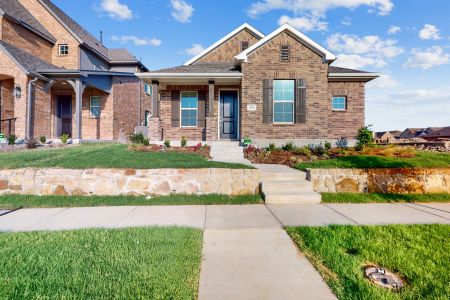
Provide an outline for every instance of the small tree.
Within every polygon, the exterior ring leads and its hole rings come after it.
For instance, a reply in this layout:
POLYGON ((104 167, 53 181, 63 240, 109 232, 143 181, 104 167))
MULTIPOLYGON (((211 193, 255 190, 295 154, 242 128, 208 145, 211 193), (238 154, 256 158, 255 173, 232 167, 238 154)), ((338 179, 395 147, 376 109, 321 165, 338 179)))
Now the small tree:
POLYGON ((367 125, 369 126, 364 126, 359 129, 356 138, 357 139, 356 150, 361 150, 365 148, 365 147, 369 147, 373 145, 373 138, 372 125, 367 125))
POLYGON ((181 143, 181 147, 184 147, 182 148, 186 147, 187 143, 187 139, 183 136, 182 135, 181 143))

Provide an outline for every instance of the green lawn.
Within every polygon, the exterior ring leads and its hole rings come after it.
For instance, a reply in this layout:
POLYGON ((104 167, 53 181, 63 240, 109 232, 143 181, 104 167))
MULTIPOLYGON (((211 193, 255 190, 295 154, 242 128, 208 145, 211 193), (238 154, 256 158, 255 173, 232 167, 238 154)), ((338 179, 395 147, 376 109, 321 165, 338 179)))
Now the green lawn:
POLYGON ((263 204, 262 196, 258 195, 229 196, 223 195, 203 195, 199 196, 193 195, 182 195, 179 194, 175 195, 154 197, 147 200, 145 197, 123 196, 45 196, 23 195, 6 195, 0 196, 0 208, 7 208, 11 209, 20 207, 27 208, 74 207, 87 207, 110 206, 142 206, 165 205, 217 205, 240 204, 263 204))
POLYGON ((84 144, 77 146, 64 148, 14 152, 8 152, 0 153, 0 168, 5 169, 23 168, 28 167, 49 168, 54 167, 80 169, 87 168, 125 168, 146 169, 171 168, 252 168, 244 165, 215 162, 210 162, 205 158, 194 153, 158 152, 141 152, 129 150, 127 146, 120 144, 84 144))
POLYGON ((196 299, 198 286, 201 257, 202 234, 200 230, 184 228, 150 228, 144 229, 110 230, 88 230, 59 232, 7 233, 0 234, 0 299, 196 299))
POLYGON ((308 163, 300 163, 296 165, 296 169, 304 170, 308 168, 427 168, 450 167, 450 154, 442 153, 427 152, 421 151, 423 152, 417 152, 417 156, 413 158, 398 158, 375 156, 346 156, 333 159, 323 160, 318 160, 308 163))
POLYGON ((339 299, 449 299, 450 291, 450 274, 449 270, 450 252, 448 247, 450 238, 450 225, 424 225, 404 226, 392 225, 394 226, 335 226, 316 228, 301 227, 295 228, 288 228, 287 231, 325 279, 339 299), (399 292, 388 291, 373 285, 364 278, 363 271, 364 266, 371 263, 376 264, 394 271, 407 278, 407 287, 399 292))
POLYGON ((322 202, 325 203, 386 203, 390 202, 399 203, 409 203, 440 202, 450 202, 450 194, 387 194, 373 193, 365 194, 343 193, 322 193, 322 202))

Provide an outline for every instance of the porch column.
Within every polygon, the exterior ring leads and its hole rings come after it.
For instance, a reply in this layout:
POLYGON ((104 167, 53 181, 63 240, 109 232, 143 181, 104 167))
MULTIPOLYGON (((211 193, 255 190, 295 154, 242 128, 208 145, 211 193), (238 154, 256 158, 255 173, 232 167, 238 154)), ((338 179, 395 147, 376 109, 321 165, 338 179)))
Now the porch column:
POLYGON ((213 117, 214 115, 214 102, 215 86, 215 82, 213 81, 209 81, 209 102, 208 117, 213 117))
POLYGON ((83 139, 82 138, 82 103, 83 93, 86 86, 85 85, 81 80, 77 79, 75 81, 75 96, 76 94, 75 114, 76 130, 74 135, 74 139, 79 140, 83 139))
POLYGON ((159 110, 159 82, 157 81, 152 81, 152 117, 155 118, 159 118, 160 115, 159 110))
POLYGON ((213 141, 217 140, 217 130, 218 132, 217 123, 217 118, 214 117, 214 110, 215 112, 214 106, 215 86, 215 82, 213 81, 209 81, 208 92, 208 112, 206 116, 206 140, 209 141, 213 141))

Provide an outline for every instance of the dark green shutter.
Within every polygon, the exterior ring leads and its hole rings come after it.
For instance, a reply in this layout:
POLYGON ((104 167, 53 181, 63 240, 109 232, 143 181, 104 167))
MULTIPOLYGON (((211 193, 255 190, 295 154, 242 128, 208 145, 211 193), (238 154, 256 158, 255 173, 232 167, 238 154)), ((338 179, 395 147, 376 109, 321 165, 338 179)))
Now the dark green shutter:
POLYGON ((305 93, 307 92, 306 87, 306 80, 302 79, 297 79, 296 82, 296 86, 295 107, 295 123, 306 123, 306 98, 307 94, 305 93))
POLYGON ((263 82, 263 123, 273 123, 273 80, 271 79, 264 79, 263 82))
POLYGON ((198 127, 206 127, 206 107, 207 91, 199 91, 198 94, 198 127))
POLYGON ((180 127, 180 91, 171 90, 171 123, 172 127, 180 127))

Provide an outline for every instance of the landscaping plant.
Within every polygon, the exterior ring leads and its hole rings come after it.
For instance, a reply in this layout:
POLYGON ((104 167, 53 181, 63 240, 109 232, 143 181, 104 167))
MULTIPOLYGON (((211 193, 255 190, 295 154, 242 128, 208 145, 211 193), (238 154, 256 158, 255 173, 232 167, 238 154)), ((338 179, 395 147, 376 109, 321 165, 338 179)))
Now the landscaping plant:
POLYGON ((8 145, 14 145, 17 139, 17 136, 15 135, 10 135, 8 138, 8 145))
POLYGON ((26 139, 25 142, 28 150, 29 149, 35 149, 37 148, 39 144, 38 140, 34 138, 29 138, 31 139, 26 139))
POLYGON ((183 148, 187 146, 187 139, 183 136, 182 135, 181 143, 181 147, 183 147, 183 148))
POLYGON ((364 126, 359 129, 356 138, 357 139, 357 143, 355 149, 359 151, 365 148, 365 147, 369 147, 373 145, 373 135, 371 125, 367 125, 369 126, 364 126))
POLYGON ((61 135, 60 139, 63 144, 66 144, 68 142, 69 136, 69 135, 65 133, 61 135))
POLYGON ((129 137, 130 142, 136 144, 144 144, 145 137, 144 136, 142 133, 133 133, 135 134, 131 134, 129 137))
POLYGON ((40 136, 39 139, 39 141, 43 144, 47 143, 46 142, 46 136, 40 136))
POLYGON ((286 151, 291 151, 295 150, 296 147, 295 146, 293 142, 289 142, 285 144, 285 145, 281 148, 286 151))
POLYGON ((276 150, 276 145, 274 143, 270 143, 267 149, 267 150, 272 152, 272 151, 276 150))
POLYGON ((144 138, 143 143, 144 146, 150 146, 150 140, 146 138, 144 138))
POLYGON ((164 141, 164 145, 166 148, 170 148, 171 147, 171 143, 170 140, 166 140, 164 141))
POLYGON ((324 146, 324 147, 327 151, 331 150, 332 146, 332 145, 329 141, 325 141, 324 146))
POLYGON ((336 147, 346 149, 348 146, 348 142, 346 137, 343 137, 339 138, 336 142, 336 147))

